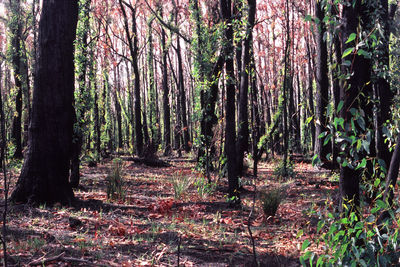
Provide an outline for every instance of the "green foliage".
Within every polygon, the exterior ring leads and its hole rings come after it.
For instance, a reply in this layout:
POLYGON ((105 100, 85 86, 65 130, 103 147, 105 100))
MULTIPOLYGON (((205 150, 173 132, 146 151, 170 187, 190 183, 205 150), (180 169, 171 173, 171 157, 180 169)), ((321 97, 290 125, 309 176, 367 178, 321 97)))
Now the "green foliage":
POLYGON ((172 183, 174 191, 174 195, 175 199, 181 199, 183 196, 187 191, 193 184, 194 183, 193 178, 187 175, 184 175, 180 172, 178 172, 178 173, 174 175, 172 179, 172 183))
POLYGON ((318 222, 317 229, 318 236, 313 242, 322 245, 323 253, 318 255, 307 249, 311 244, 313 241, 305 240, 302 246, 303 251, 307 250, 299 259, 304 266, 388 266, 395 262, 398 262, 399 254, 398 248, 400 239, 398 226, 400 222, 400 219, 396 219, 393 209, 389 208, 387 204, 380 199, 376 199, 373 207, 369 212, 369 216, 365 217, 354 211, 350 211, 350 207, 346 207, 344 214, 328 212, 326 209, 323 213, 313 210, 313 215, 317 215, 322 219, 318 222), (378 222, 379 213, 385 211, 390 215, 389 219, 380 224, 378 222))
POLYGON ((266 191, 260 193, 260 199, 263 211, 266 216, 275 216, 277 210, 282 201, 283 201, 285 193, 283 189, 281 188, 277 188, 266 191))
POLYGON ((123 177, 124 175, 123 170, 124 164, 122 160, 117 158, 113 160, 113 161, 111 169, 106 179, 107 187, 107 198, 113 200, 119 199, 123 199, 125 195, 125 182, 123 177))
POLYGON ((198 194, 201 199, 205 199, 209 196, 213 194, 215 192, 217 185, 215 182, 209 182, 206 177, 205 177, 201 175, 196 180, 194 184, 196 188, 198 194))
POLYGON ((283 160, 280 160, 274 170, 274 175, 275 175, 279 178, 288 178, 293 177, 297 174, 296 173, 294 170, 295 167, 293 162, 291 160, 287 159, 287 161, 285 165, 283 160))

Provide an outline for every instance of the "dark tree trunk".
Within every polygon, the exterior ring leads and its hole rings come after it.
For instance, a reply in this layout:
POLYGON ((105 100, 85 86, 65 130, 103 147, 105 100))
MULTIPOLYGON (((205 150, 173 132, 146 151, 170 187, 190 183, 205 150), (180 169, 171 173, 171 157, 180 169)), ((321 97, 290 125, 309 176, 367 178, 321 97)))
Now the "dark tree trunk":
POLYGON ((122 123, 121 105, 120 100, 120 81, 119 68, 119 64, 114 70, 114 99, 115 109, 117 120, 118 141, 118 148, 121 149, 123 148, 123 142, 122 123))
MULTIPOLYGON (((332 91, 335 114, 336 118, 337 117, 341 114, 338 114, 337 110, 340 100, 340 67, 342 63, 342 55, 341 44, 340 39, 338 34, 333 34, 334 51, 336 63, 336 69, 333 69, 333 78, 332 91)), ((336 160, 339 154, 339 148, 336 142, 332 142, 332 152, 333 164, 333 168, 338 169, 339 169, 339 166, 336 160)), ((332 8, 332 16, 336 16, 338 12, 336 8, 332 8)), ((335 134, 336 130, 334 129, 333 135, 335 136, 335 134)))
POLYGON ((233 43, 233 30, 231 22, 232 21, 231 0, 220 0, 220 6, 223 20, 226 26, 224 30, 224 47, 223 52, 226 58, 225 68, 226 72, 226 108, 225 112, 226 114, 225 143, 225 149, 227 158, 228 180, 228 189, 229 197, 236 202, 240 202, 239 182, 237 172, 237 161, 235 144, 236 142, 235 115, 235 93, 234 70, 233 54, 234 50, 233 43))
MULTIPOLYGON (((366 117, 364 117, 366 125, 369 125, 369 121, 372 117, 372 103, 367 103, 367 98, 372 96, 372 87, 370 83, 371 79, 371 60, 361 55, 352 55, 347 56, 352 58, 352 65, 348 67, 343 66, 343 73, 353 73, 347 81, 348 86, 341 86, 340 97, 344 104, 340 112, 342 117, 347 125, 346 129, 341 129, 349 134, 355 130, 360 138, 362 134, 365 134, 364 130, 359 127, 356 129, 351 129, 350 123, 353 116, 350 111, 351 107, 357 109, 361 107, 364 111, 366 117), (364 97, 357 98, 361 93, 364 97)), ((340 193, 341 199, 340 209, 342 209, 344 204, 354 207, 359 205, 359 183, 361 174, 361 170, 356 170, 342 164, 340 168, 340 193)), ((342 50, 345 50, 354 46, 354 41, 348 43, 347 41, 351 33, 356 33, 360 26, 359 21, 365 22, 366 18, 361 17, 367 13, 362 12, 365 7, 361 0, 357 0, 354 4, 344 5, 343 12, 342 50)), ((368 154, 364 153, 359 153, 359 158, 364 158, 368 154)), ((348 150, 346 155, 350 156, 348 150)), ((346 148, 349 149, 349 143, 346 148)))
POLYGON ((315 139, 314 154, 318 155, 322 162, 325 163, 328 161, 326 157, 331 150, 331 141, 330 141, 324 145, 325 138, 318 138, 324 132, 328 132, 327 121, 327 110, 329 102, 329 89, 328 66, 328 54, 326 41, 323 39, 326 32, 326 26, 324 20, 325 15, 321 1, 315 1, 315 8, 316 16, 320 22, 317 24, 316 39, 317 44, 316 48, 317 52, 316 77, 316 102, 315 117, 316 121, 315 126, 315 139))
POLYGON ((133 67, 134 77, 134 104, 135 124, 135 128, 136 152, 140 157, 143 153, 143 136, 141 106, 140 78, 138 64, 138 40, 136 22, 136 8, 121 0, 119 2, 123 16, 125 32, 127 36, 129 47, 131 55, 131 62, 133 67), (129 26, 128 19, 124 5, 128 6, 131 11, 131 21, 132 19, 131 31, 129 30, 129 26))
POLYGON ((11 137, 15 146, 14 158, 20 159, 23 157, 22 150, 22 119, 22 99, 23 91, 24 77, 22 66, 22 54, 24 53, 22 50, 22 20, 21 16, 22 12, 20 4, 20 0, 12 0, 10 2, 11 16, 13 16, 17 19, 12 18, 9 23, 9 26, 12 38, 11 39, 11 57, 14 75, 15 86, 17 90, 17 94, 15 100, 15 105, 16 109, 13 118, 12 133, 11 137))
MULTIPOLYGON (((170 155, 172 151, 171 144, 171 138, 170 115, 169 93, 168 78, 167 55, 168 51, 166 45, 166 33, 163 27, 161 30, 161 36, 162 58, 162 76, 163 98, 163 102, 164 124, 164 142, 165 144, 164 155, 170 155)), ((160 15, 162 18, 162 9, 160 9, 160 15)))
POLYGON ((35 79, 32 109, 32 118, 29 129, 28 148, 25 161, 19 179, 11 197, 14 202, 46 203, 70 203, 74 196, 68 180, 73 128, 73 109, 72 104, 73 100, 74 82, 73 44, 75 37, 78 14, 78 1, 44 1, 39 28, 39 54, 35 79))
POLYGON ((79 71, 78 82, 79 87, 78 96, 74 101, 75 103, 75 108, 73 116, 74 122, 74 127, 72 148, 70 176, 69 179, 72 187, 74 188, 78 187, 80 179, 80 158, 83 142, 85 124, 81 121, 83 121, 87 110, 88 94, 86 86, 86 77, 88 61, 87 58, 88 55, 87 50, 87 41, 89 29, 89 18, 90 4, 91 0, 86 0, 85 2, 81 1, 79 6, 80 12, 78 25, 82 24, 81 30, 78 29, 77 41, 81 43, 77 50, 77 57, 74 61, 78 61, 78 73, 79 71))
POLYGON ((250 55, 252 43, 252 33, 255 20, 256 6, 256 0, 248 0, 248 5, 249 9, 248 14, 248 20, 246 30, 246 37, 244 41, 243 40, 241 59, 242 64, 242 68, 240 72, 240 88, 239 93, 240 97, 238 109, 239 116, 238 119, 238 134, 236 151, 237 155, 237 169, 238 175, 242 175, 243 169, 243 164, 244 154, 248 149, 249 138, 248 107, 248 94, 250 67, 250 55))
POLYGON ((182 61, 181 52, 180 39, 178 35, 177 37, 177 56, 178 64, 179 94, 179 99, 181 111, 181 128, 183 139, 183 147, 186 152, 190 152, 189 139, 189 132, 187 119, 186 100, 186 96, 184 84, 183 62, 182 61))
POLYGON ((93 102, 94 107, 95 133, 95 145, 97 157, 96 160, 98 160, 98 158, 101 152, 101 124, 99 116, 98 97, 97 89, 97 85, 95 82, 94 95, 94 104, 93 102))
MULTIPOLYGON (((314 113, 314 103, 313 84, 313 67, 312 69, 313 62, 311 54, 311 48, 309 44, 310 40, 306 38, 307 47, 308 67, 308 115, 313 117, 314 113)), ((315 137, 315 132, 316 130, 315 123, 310 123, 311 136, 312 144, 312 151, 314 151, 315 143, 316 142, 315 137)))
MULTIPOLYGON (((390 87, 388 80, 381 75, 379 75, 376 85, 375 92, 375 99, 379 101, 377 103, 378 107, 376 115, 376 127, 375 131, 376 139, 376 149, 377 157, 385 162, 385 169, 388 170, 392 155, 387 144, 385 144, 385 139, 383 135, 383 129, 384 125, 391 117, 391 109, 394 97, 394 95, 390 87)), ((383 29, 384 32, 381 45, 378 46, 379 54, 378 64, 379 64, 385 69, 389 69, 389 46, 390 32, 389 25, 392 19, 389 14, 388 0, 380 0, 382 7, 379 19, 384 26, 383 29)))

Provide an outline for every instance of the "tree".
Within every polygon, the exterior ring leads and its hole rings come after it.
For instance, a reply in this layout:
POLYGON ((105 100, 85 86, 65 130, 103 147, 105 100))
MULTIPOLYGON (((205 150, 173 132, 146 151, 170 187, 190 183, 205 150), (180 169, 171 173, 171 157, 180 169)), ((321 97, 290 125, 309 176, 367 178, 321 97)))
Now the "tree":
POLYGON ((224 25, 223 44, 223 53, 225 57, 226 87, 226 99, 225 114, 226 118, 225 135, 225 149, 227 158, 228 180, 228 189, 229 197, 235 202, 240 202, 239 186, 237 168, 237 164, 236 149, 235 145, 236 141, 235 116, 235 93, 234 70, 233 53, 234 49, 233 44, 232 10, 231 0, 220 0, 220 6, 224 25))
POLYGON ((44 203, 70 203, 74 196, 72 189, 68 181, 73 129, 73 102, 74 82, 73 43, 75 38, 78 15, 78 1, 44 1, 42 11, 39 28, 39 49, 35 79, 32 107, 32 117, 29 129, 28 140, 28 148, 21 174, 10 198, 15 202, 44 203))
POLYGON ((326 33, 326 26, 324 20, 325 15, 324 8, 320 0, 317 0, 315 4, 315 11, 317 20, 316 41, 317 60, 316 61, 316 98, 315 117, 316 121, 315 128, 315 139, 314 154, 320 158, 323 163, 327 161, 326 157, 330 150, 330 142, 324 144, 325 138, 320 138, 320 135, 328 132, 327 123, 327 109, 329 101, 329 89, 328 66, 328 54, 326 40, 323 38, 326 33))
POLYGON ((126 34, 131 55, 131 63, 133 67, 134 77, 134 107, 135 123, 135 127, 136 153, 141 156, 143 153, 143 132, 141 108, 141 103, 140 80, 138 62, 138 50, 139 52, 138 44, 138 40, 136 22, 136 6, 133 6, 125 2, 126 1, 119 0, 119 2, 123 17, 125 34, 126 34), (132 31, 129 30, 129 26, 127 14, 125 9, 125 5, 130 9, 132 21, 131 28, 132 31))
POLYGON ((252 33, 255 20, 256 8, 256 0, 248 0, 248 14, 246 30, 245 34, 245 38, 242 45, 242 52, 241 56, 242 68, 240 72, 240 89, 239 93, 240 95, 238 109, 239 117, 237 148, 236 146, 237 153, 238 175, 242 174, 243 170, 243 164, 244 152, 248 150, 249 137, 248 110, 249 79, 250 67, 250 54, 253 40, 252 33))
POLYGON ((23 158, 22 149, 22 128, 23 92, 26 92, 28 84, 26 57, 24 50, 23 25, 22 9, 20 0, 9 1, 10 11, 10 16, 8 24, 10 31, 10 44, 8 53, 10 57, 13 69, 15 84, 17 91, 15 102, 16 111, 14 114, 12 130, 12 138, 15 145, 15 151, 13 156, 16 158, 23 158))
POLYGON ((368 20, 368 5, 361 0, 357 0, 352 5, 350 0, 344 5, 342 16, 343 23, 342 40, 343 57, 345 61, 350 62, 350 64, 343 64, 342 74, 345 78, 344 84, 341 88, 340 99, 343 106, 340 110, 340 116, 344 123, 344 127, 341 134, 345 139, 340 145, 345 148, 341 152, 342 156, 346 157, 345 161, 341 162, 339 187, 341 199, 340 209, 346 204, 356 208, 359 204, 359 186, 361 175, 361 169, 357 167, 360 161, 370 153, 369 149, 360 150, 355 156, 354 151, 354 144, 350 141, 353 137, 357 139, 361 139, 365 137, 369 147, 373 149, 373 140, 369 131, 365 126, 369 126, 372 118, 372 101, 367 100, 372 96, 371 73, 371 60, 365 55, 356 51, 357 44, 359 41, 355 36, 358 31, 365 31, 368 20))

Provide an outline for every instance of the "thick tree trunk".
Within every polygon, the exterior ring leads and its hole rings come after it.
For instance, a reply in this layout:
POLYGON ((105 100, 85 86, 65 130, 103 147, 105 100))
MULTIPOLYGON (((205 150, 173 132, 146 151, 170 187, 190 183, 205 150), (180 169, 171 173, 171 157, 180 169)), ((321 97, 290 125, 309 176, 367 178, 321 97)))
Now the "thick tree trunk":
POLYGON ((326 41, 323 39, 326 32, 326 26, 324 20, 325 15, 320 0, 315 1, 315 8, 316 16, 320 22, 315 26, 317 27, 316 36, 317 46, 316 83, 317 87, 316 90, 316 102, 315 117, 316 121, 315 126, 315 139, 314 154, 319 156, 322 163, 327 163, 328 159, 326 157, 331 150, 331 141, 324 145, 325 138, 318 138, 324 132, 328 132, 327 121, 327 110, 329 102, 329 89, 328 66, 328 54, 326 41))
MULTIPOLYGON (((373 117, 372 112, 372 101, 367 101, 368 97, 372 97, 371 74, 371 60, 361 55, 352 55, 352 65, 348 67, 343 66, 343 73, 353 73, 347 81, 347 86, 341 86, 340 98, 344 104, 340 112, 345 122, 345 129, 341 129, 347 134, 351 132, 356 131, 359 138, 367 133, 359 126, 353 130, 350 124, 353 117, 350 111, 351 108, 357 109, 362 108, 365 114, 364 119, 366 125, 370 125, 370 121, 373 117), (364 96, 358 99, 359 94, 364 96)), ((361 174, 361 170, 356 170, 342 164, 340 168, 340 184, 341 202, 340 209, 342 209, 344 204, 356 207, 359 205, 359 183, 361 174)), ((366 18, 364 17, 366 13, 362 12, 365 8, 364 3, 360 0, 356 0, 353 6, 350 4, 343 7, 343 13, 342 49, 345 50, 354 46, 354 41, 347 42, 349 36, 359 30, 359 21, 366 23, 366 18)), ((365 158, 368 154, 365 152, 359 153, 359 158, 365 158)), ((350 144, 347 144, 347 156, 351 158, 349 151, 350 144)), ((370 149, 374 149, 372 142, 370 149)), ((361 24, 361 27, 365 25, 361 24)))
POLYGON ((32 118, 29 130, 28 149, 23 167, 15 189, 11 197, 14 202, 48 203, 70 203, 74 196, 68 179, 73 127, 73 106, 72 108, 74 85, 73 42, 75 37, 78 14, 78 1, 44 1, 39 28, 39 54, 35 79, 32 109, 32 118))

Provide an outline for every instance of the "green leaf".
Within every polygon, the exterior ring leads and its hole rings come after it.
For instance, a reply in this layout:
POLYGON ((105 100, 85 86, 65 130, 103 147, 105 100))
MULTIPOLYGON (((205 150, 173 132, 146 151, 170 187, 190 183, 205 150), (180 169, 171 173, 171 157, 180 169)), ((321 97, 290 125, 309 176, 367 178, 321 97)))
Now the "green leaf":
POLYGON ((311 22, 312 20, 312 16, 308 14, 308 15, 305 16, 304 20, 307 22, 311 22))
POLYGON ((356 35, 355 33, 351 33, 349 37, 346 42, 346 44, 352 42, 354 39, 355 41, 356 35))
POLYGON ((303 243, 301 247, 302 252, 303 251, 309 247, 311 243, 310 242, 307 238, 303 243))
POLYGON ((354 47, 349 47, 351 48, 347 48, 343 53, 342 58, 344 58, 352 53, 354 49, 354 47))
POLYGON ((304 230, 300 229, 297 234, 296 237, 297 238, 301 237, 303 235, 303 231, 304 230))
POLYGON ((365 168, 367 162, 365 158, 363 158, 361 163, 359 163, 355 170, 357 170, 361 168, 365 168))
POLYGON ((371 212, 373 214, 379 211, 380 209, 380 207, 376 207, 372 209, 371 212))
POLYGON ((337 109, 337 113, 339 113, 342 108, 344 104, 344 102, 345 101, 341 100, 338 105, 337 109))
POLYGON ((308 124, 313 120, 313 116, 311 116, 307 118, 306 123, 307 124, 308 124))
POLYGON ((377 206, 381 209, 387 208, 386 207, 386 203, 380 199, 379 198, 376 202, 377 206))

